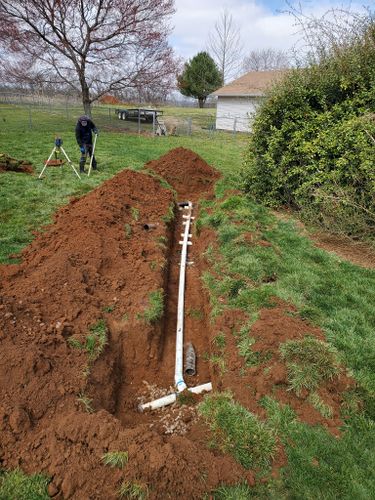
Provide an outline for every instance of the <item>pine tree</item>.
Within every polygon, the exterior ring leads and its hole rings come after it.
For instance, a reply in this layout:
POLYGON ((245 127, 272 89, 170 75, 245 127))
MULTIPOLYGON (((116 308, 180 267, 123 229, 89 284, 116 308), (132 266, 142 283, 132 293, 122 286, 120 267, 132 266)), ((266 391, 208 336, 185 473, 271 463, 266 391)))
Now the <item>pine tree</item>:
POLYGON ((178 78, 178 87, 181 93, 186 96, 198 99, 199 107, 203 109, 203 107, 208 95, 220 87, 223 83, 222 76, 214 61, 207 52, 200 52, 188 62, 185 65, 183 73, 178 78))

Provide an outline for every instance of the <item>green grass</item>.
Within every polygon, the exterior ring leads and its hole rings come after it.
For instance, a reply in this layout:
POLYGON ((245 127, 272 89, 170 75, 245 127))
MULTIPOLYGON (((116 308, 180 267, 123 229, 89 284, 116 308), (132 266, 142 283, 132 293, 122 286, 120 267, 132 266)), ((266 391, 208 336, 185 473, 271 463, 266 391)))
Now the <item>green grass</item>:
MULTIPOLYGON (((159 157, 174 148, 181 146, 192 149, 224 173, 234 182, 238 182, 240 178, 241 155, 246 143, 246 137, 242 135, 221 134, 186 137, 150 137, 142 135, 126 134, 122 131, 113 131, 106 126, 100 130, 96 149, 99 171, 89 177, 85 175, 80 182, 69 166, 65 165, 61 168, 48 168, 44 180, 38 181, 36 177, 19 173, 6 173, 0 175, 0 262, 10 262, 9 255, 19 253, 33 238, 32 232, 52 222, 52 216, 58 207, 67 203, 70 197, 83 195, 125 168, 141 170, 146 162, 159 157)), ((37 109, 32 109, 33 125, 29 127, 29 108, 9 105, 0 105, 0 119, 4 126, 0 127, 0 151, 19 159, 29 159, 35 165, 37 173, 41 171, 44 161, 52 150, 56 134, 63 138, 63 147, 75 165, 79 162, 80 152, 75 140, 74 130, 77 118, 82 112, 79 108, 69 113, 56 113, 48 109, 41 111, 37 109)), ((95 107, 93 118, 97 112, 100 127, 100 109, 95 107)), ((199 111, 189 108, 188 113, 195 113, 199 116, 199 111)), ((182 109, 175 109, 176 113, 183 113, 182 109)), ((105 108, 102 112, 107 113, 109 108, 105 108)))
POLYGON ((114 452, 109 452, 105 453, 102 457, 102 461, 104 464, 114 468, 118 468, 122 469, 127 464, 128 460, 128 452, 126 451, 112 451, 114 452))
POLYGON ((82 392, 81 393, 77 395, 79 396, 77 398, 79 403, 81 404, 84 410, 88 413, 94 413, 95 410, 94 409, 92 405, 92 401, 94 401, 82 392))
POLYGON ((144 313, 139 313, 139 318, 145 321, 150 324, 155 323, 162 317, 164 310, 164 293, 161 289, 149 293, 149 306, 142 312, 144 313))
POLYGON ((88 354, 90 361, 95 361, 100 355, 103 351, 108 342, 107 335, 107 328, 106 324, 104 320, 100 320, 93 324, 90 328, 90 332, 86 338, 85 349, 88 354))
POLYGON ((50 498, 47 492, 47 487, 50 480, 46 476, 39 474, 28 476, 19 470, 9 471, 0 471, 0 500, 47 500, 50 498))
POLYGON ((119 492, 119 498, 126 498, 138 500, 145 500, 148 496, 148 489, 146 485, 136 482, 132 482, 126 481, 121 484, 119 492))
POLYGON ((292 390, 299 396, 303 387, 311 392, 316 390, 321 383, 331 380, 339 375, 340 371, 338 363, 336 351, 328 344, 310 336, 307 336, 300 340, 290 340, 280 345, 281 356, 286 363, 288 371, 288 381, 292 390))
POLYGON ((266 425, 259 420, 259 418, 234 401, 228 392, 207 396, 199 406, 199 412, 203 417, 212 431, 216 446, 232 454, 237 461, 246 468, 264 469, 269 465, 276 449, 276 443, 274 435, 266 425))
MULTIPOLYGON (((330 418, 333 410, 314 392, 319 384, 336 376, 340 367, 347 368, 356 381, 356 388, 344 395, 342 410, 348 417, 339 439, 320 427, 315 427, 299 422, 292 410, 266 398, 264 402, 268 415, 266 424, 284 444, 287 455, 287 464, 278 480, 273 480, 252 490, 254 498, 316 498, 333 499, 372 498, 375 491, 374 461, 375 423, 375 319, 374 313, 375 293, 375 271, 358 267, 314 246, 300 231, 295 223, 278 220, 271 213, 248 198, 238 195, 221 198, 222 191, 217 188, 217 199, 205 206, 198 221, 201 230, 205 225, 216 231, 218 244, 209 248, 205 255, 212 269, 203 275, 203 281, 210 294, 211 316, 214 320, 228 308, 241 309, 250 318, 255 318, 261 307, 275 307, 274 296, 297 306, 295 314, 306 321, 305 339, 282 346, 288 363, 291 385, 298 393, 303 386, 309 389, 309 401, 325 418, 330 418), (308 322, 321 327, 326 336, 326 343, 321 343, 314 338, 308 322)), ((234 332, 239 353, 250 363, 262 361, 253 356, 250 324, 234 332)), ((239 436, 238 450, 247 442, 239 436)), ((232 491, 223 489, 224 493, 230 495, 232 491)), ((221 430, 220 435, 225 438, 226 432, 221 430)))

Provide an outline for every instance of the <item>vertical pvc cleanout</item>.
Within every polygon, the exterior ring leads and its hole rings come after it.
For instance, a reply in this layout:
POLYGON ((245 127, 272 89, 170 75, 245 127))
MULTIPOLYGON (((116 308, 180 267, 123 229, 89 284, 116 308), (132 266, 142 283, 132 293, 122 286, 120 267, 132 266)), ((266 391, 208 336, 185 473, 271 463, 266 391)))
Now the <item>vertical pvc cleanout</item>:
POLYGON ((187 253, 190 225, 192 213, 192 204, 190 201, 187 208, 188 212, 188 215, 184 215, 185 223, 185 228, 182 242, 182 248, 180 266, 179 286, 178 297, 177 319, 176 340, 175 378, 175 385, 178 392, 182 392, 187 388, 183 376, 183 342, 184 320, 184 305, 185 283, 187 253))

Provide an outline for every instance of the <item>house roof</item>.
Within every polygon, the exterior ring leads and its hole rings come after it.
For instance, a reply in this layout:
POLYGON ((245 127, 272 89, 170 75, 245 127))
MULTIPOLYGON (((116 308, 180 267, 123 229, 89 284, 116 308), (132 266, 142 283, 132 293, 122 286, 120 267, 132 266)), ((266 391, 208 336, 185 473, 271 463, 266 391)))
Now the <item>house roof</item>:
POLYGON ((286 74, 286 70, 275 70, 271 71, 252 71, 213 92, 212 95, 217 96, 261 96, 265 95, 265 91, 277 80, 281 78, 286 74))

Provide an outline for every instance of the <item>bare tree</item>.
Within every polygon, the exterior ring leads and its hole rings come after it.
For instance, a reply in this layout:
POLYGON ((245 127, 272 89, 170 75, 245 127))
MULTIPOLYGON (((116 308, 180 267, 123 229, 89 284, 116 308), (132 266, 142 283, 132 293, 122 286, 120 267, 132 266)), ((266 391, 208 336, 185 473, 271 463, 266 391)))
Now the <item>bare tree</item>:
POLYGON ((168 76, 175 71, 172 49, 168 46, 167 37, 170 31, 167 23, 170 15, 174 12, 173 0, 0 0, 0 26, 10 23, 11 29, 4 33, 0 40, 2 48, 6 47, 8 73, 23 78, 35 72, 41 80, 54 84, 68 86, 81 95, 84 109, 88 115, 91 111, 91 103, 106 93, 127 88, 137 88, 141 85, 151 86, 168 80, 168 76))
POLYGON ((248 54, 243 60, 242 68, 244 72, 255 71, 274 70, 287 68, 291 66, 290 59, 287 53, 283 51, 272 48, 265 49, 252 50, 248 54))
POLYGON ((241 65, 241 54, 243 49, 241 40, 240 29, 234 21, 232 16, 226 8, 222 12, 218 20, 215 24, 213 31, 209 33, 208 42, 208 50, 215 61, 222 75, 224 83, 225 82, 237 75, 241 65))
POLYGON ((350 45, 356 40, 360 40, 364 35, 369 26, 373 21, 375 17, 375 12, 368 9, 364 9, 360 12, 351 9, 335 8, 328 9, 324 14, 319 17, 304 12, 301 4, 294 4, 287 2, 289 10, 286 12, 294 17, 295 24, 300 35, 300 39, 295 48, 295 52, 298 51, 306 61, 316 63, 333 54, 337 54, 350 45))

